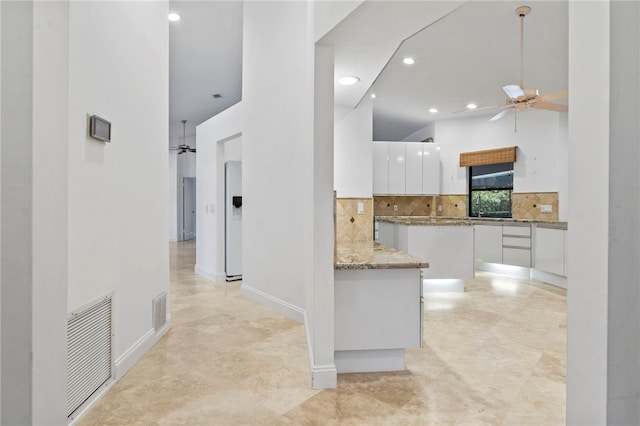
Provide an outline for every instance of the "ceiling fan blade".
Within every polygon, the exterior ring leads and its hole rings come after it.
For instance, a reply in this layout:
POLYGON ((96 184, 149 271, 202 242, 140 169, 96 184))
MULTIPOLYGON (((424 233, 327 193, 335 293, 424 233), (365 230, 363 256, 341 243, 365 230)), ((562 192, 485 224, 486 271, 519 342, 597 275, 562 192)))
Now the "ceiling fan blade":
POLYGON ((503 89, 507 95, 510 99, 516 99, 524 96, 525 94, 524 90, 520 86, 516 85, 506 85, 508 86, 503 86, 503 89))
POLYGON ((488 120, 490 121, 494 121, 498 120, 502 118, 508 113, 511 108, 507 108, 499 112, 488 120))
POLYGON ((481 107, 473 109, 466 109, 452 112, 454 113, 452 114, 476 112, 484 110, 500 108, 503 108, 509 106, 506 104, 498 104, 500 105, 496 105, 481 107))
POLYGON ((566 105, 551 103, 550 102, 538 101, 539 102, 534 102, 529 105, 533 108, 540 109, 541 109, 559 112, 563 112, 568 111, 568 106, 566 105))
POLYGON ((186 153, 185 152, 187 151, 182 150, 176 154, 179 155, 186 153))
POLYGON ((551 101, 561 99, 566 99, 568 96, 568 91, 564 91, 556 92, 548 94, 545 94, 539 97, 544 101, 551 101))

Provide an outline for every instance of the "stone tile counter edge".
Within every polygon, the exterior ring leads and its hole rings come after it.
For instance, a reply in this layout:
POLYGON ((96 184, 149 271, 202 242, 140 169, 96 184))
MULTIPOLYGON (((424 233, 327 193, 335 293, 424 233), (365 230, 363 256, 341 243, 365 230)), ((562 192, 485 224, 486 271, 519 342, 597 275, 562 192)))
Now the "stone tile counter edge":
POLYGON ((444 226, 448 225, 459 226, 466 226, 475 224, 490 223, 502 224, 517 223, 530 224, 553 225, 560 227, 568 228, 568 222, 526 219, 498 218, 454 217, 434 216, 375 216, 375 221, 413 225, 423 225, 444 226))
POLYGON ((335 269, 340 270, 375 269, 399 269, 422 268, 429 268, 428 262, 417 258, 382 244, 375 243, 338 243, 336 252, 335 269))
POLYGON ((459 218, 446 218, 426 216, 376 216, 375 220, 382 222, 410 225, 419 225, 442 226, 472 226, 473 222, 469 219, 459 218))

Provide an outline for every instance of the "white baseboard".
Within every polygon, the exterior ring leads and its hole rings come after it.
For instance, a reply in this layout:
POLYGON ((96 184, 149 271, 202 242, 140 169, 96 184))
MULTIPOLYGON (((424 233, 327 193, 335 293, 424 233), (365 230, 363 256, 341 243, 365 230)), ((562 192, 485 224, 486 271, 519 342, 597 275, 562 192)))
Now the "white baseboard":
POLYGON ((262 291, 246 285, 243 283, 241 287, 241 293, 245 296, 291 318, 301 323, 304 323, 304 310, 292 304, 262 291))
POLYGON ((122 355, 114 362, 113 378, 109 380, 88 399, 74 414, 68 424, 74 425, 117 383, 142 357, 147 352, 171 329, 171 316, 168 314, 165 324, 157 333, 152 329, 147 332, 122 355))
POLYGON ((535 269, 531 269, 531 279, 540 281, 566 289, 567 289, 567 279, 566 277, 542 271, 535 269))
POLYGON ((116 381, 125 375, 142 357, 154 345, 168 332, 171 327, 171 317, 169 314, 164 325, 157 333, 152 329, 146 333, 123 354, 119 358, 115 360, 114 376, 116 381))
POLYGON ((224 282, 226 277, 224 273, 218 273, 205 269, 196 264, 194 270, 195 273, 209 280, 217 282, 224 282))
POLYGON ((405 369, 405 349, 381 349, 379 350, 361 350, 335 351, 335 364, 339 373, 383 372, 400 371, 405 369))
POLYGON ((310 331, 306 315, 306 311, 303 312, 304 319, 305 331, 307 342, 308 356, 310 367, 312 389, 329 389, 337 387, 337 369, 335 364, 325 365, 315 365, 310 331))

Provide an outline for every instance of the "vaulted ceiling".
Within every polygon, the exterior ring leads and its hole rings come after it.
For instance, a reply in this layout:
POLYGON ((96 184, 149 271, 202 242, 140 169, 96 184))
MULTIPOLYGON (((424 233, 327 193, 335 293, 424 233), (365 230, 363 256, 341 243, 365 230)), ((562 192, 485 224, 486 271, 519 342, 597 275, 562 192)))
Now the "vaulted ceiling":
MULTIPOLYGON (((516 7, 526 4, 533 8, 525 19, 524 76, 525 87, 538 89, 543 94, 567 89, 568 45, 568 1, 439 1, 366 1, 355 10, 321 41, 335 46, 336 54, 336 77, 345 74, 360 76, 360 83, 348 87, 336 85, 336 103, 353 108, 365 97, 374 92, 374 140, 400 140, 432 121, 469 116, 465 113, 454 115, 453 111, 462 110, 469 101, 480 106, 502 104, 505 98, 501 86, 519 83, 520 21, 515 12, 516 7), (416 60, 415 65, 405 65, 401 60, 408 55, 416 60), (429 108, 438 108, 438 114, 428 113, 429 108)), ((242 1, 175 1, 169 7, 181 14, 183 19, 170 25, 170 139, 172 146, 182 134, 181 119, 188 119, 187 136, 195 133, 194 126, 241 100, 242 82, 242 1), (213 98, 214 93, 220 93, 222 98, 213 98)), ((492 114, 497 111, 484 110, 473 114, 492 114)))

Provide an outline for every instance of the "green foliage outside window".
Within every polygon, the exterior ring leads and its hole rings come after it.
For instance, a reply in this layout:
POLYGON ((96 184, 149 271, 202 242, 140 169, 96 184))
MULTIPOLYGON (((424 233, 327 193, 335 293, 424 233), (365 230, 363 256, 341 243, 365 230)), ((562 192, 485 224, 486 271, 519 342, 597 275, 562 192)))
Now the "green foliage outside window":
POLYGON ((512 189, 500 189, 498 190, 472 190, 470 201, 470 216, 475 217, 511 218, 511 199, 512 189))

